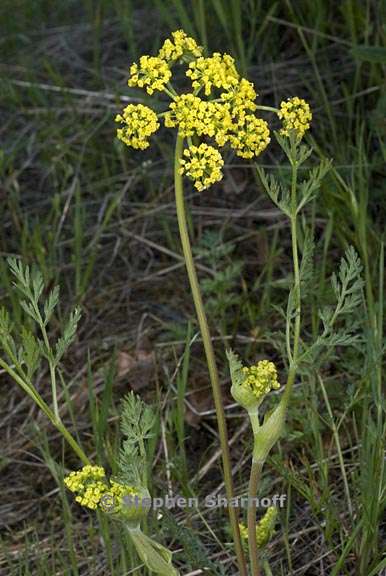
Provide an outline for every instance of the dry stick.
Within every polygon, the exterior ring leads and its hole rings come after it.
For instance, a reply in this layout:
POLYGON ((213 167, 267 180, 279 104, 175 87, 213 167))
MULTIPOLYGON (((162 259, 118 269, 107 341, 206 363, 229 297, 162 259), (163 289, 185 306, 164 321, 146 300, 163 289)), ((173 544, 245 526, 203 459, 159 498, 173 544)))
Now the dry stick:
MULTIPOLYGON (((180 162, 183 150, 183 139, 179 134, 176 141, 174 175, 176 208, 181 242, 194 303, 203 341, 210 378, 215 406, 222 453, 224 479, 229 503, 234 495, 232 472, 228 441, 228 436, 219 378, 210 333, 202 299, 200 288, 195 267, 190 243, 186 220, 182 178, 180 171, 181 166, 180 162)), ((240 576, 247 576, 247 569, 239 531, 238 518, 238 510, 230 505, 228 509, 240 576)))

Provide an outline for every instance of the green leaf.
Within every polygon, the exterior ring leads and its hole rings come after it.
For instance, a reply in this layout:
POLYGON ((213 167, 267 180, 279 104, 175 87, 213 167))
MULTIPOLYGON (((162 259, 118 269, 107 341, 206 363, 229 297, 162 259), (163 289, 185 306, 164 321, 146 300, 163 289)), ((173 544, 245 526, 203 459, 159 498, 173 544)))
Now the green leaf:
POLYGON ((31 332, 24 327, 22 327, 21 332, 21 340, 22 344, 21 359, 25 365, 27 369, 27 376, 30 381, 37 368, 38 368, 41 356, 41 345, 31 332))
POLYGON ((267 174, 265 170, 259 166, 257 166, 257 171, 264 187, 267 193, 271 199, 273 203, 277 205, 285 214, 290 215, 290 197, 289 190, 280 183, 273 174, 267 174))
POLYGON ((118 463, 120 477, 124 483, 147 488, 147 483, 146 473, 147 461, 146 442, 153 437, 156 420, 156 415, 152 408, 143 402, 141 398, 131 392, 124 397, 122 402, 121 423, 121 429, 122 433, 125 438, 123 442, 118 463))
POLYGON ((311 230, 307 228, 304 240, 302 257, 300 269, 300 282, 302 290, 301 289, 302 299, 308 295, 312 282, 313 278, 313 261, 314 245, 314 241, 311 230))
POLYGON ((75 337, 77 326, 81 316, 80 308, 75 308, 75 310, 71 313, 63 332, 63 336, 58 340, 55 349, 55 363, 57 364, 60 360, 74 339, 75 337))
POLYGON ((327 173, 330 169, 331 165, 331 161, 324 159, 318 165, 310 170, 308 179, 300 183, 299 186, 301 200, 297 208, 298 213, 304 206, 315 198, 319 190, 322 181, 327 173))
POLYGON ((123 434, 129 438, 133 437, 136 441, 148 439, 152 437, 155 423, 155 414, 151 407, 144 403, 140 397, 131 392, 126 395, 122 402, 121 429, 123 434))
POLYGON ((20 301, 20 304, 23 309, 33 320, 39 324, 40 324, 40 320, 41 320, 37 312, 32 304, 24 300, 20 301))
POLYGON ((231 378, 232 385, 236 386, 240 386, 243 382, 245 378, 242 372, 242 364, 238 356, 232 349, 226 350, 226 355, 228 360, 231 378))
POLYGON ((140 529, 135 530, 129 530, 128 533, 134 545, 139 556, 149 570, 160 576, 179 576, 179 572, 173 567, 171 562, 172 558, 171 552, 166 548, 154 540, 145 535, 140 529))
POLYGON ((18 289, 30 300, 32 296, 30 288, 30 271, 28 266, 24 266, 23 263, 15 258, 8 258, 7 262, 11 272, 15 278, 14 286, 18 289))
POLYGON ((44 284, 43 277, 41 273, 38 269, 34 267, 32 270, 31 275, 31 283, 33 298, 34 302, 37 304, 39 300, 44 289, 44 284))
POLYGON ((283 136, 277 131, 274 132, 277 141, 280 146, 288 158, 288 159, 293 166, 296 163, 298 167, 302 164, 309 158, 313 151, 313 149, 305 144, 301 144, 292 130, 289 139, 287 136, 283 136))
POLYGON ((7 310, 3 307, 1 307, 0 310, 0 338, 7 337, 12 331, 12 325, 9 318, 9 314, 7 310))
POLYGON ((55 286, 51 292, 50 293, 47 299, 44 304, 44 325, 47 325, 51 317, 54 310, 58 303, 59 297, 59 286, 55 286))

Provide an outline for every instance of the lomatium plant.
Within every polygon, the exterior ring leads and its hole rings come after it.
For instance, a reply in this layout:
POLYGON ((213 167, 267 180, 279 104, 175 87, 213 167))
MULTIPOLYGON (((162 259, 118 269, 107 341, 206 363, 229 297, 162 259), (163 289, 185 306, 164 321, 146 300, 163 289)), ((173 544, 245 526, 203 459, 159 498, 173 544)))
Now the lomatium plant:
MULTIPOLYGON (((265 566, 264 549, 275 530, 277 510, 271 507, 257 523, 255 500, 263 467, 271 450, 282 435, 291 394, 297 377, 306 363, 318 366, 334 346, 346 346, 355 343, 353 312, 360 302, 362 286, 360 261, 353 248, 348 250, 337 275, 332 276, 332 288, 337 303, 319 311, 320 335, 310 343, 302 330, 302 302, 311 274, 313 240, 302 213, 307 205, 315 200, 321 182, 329 167, 327 160, 310 169, 306 164, 313 150, 302 142, 312 119, 310 108, 306 101, 296 96, 283 101, 278 108, 258 104, 254 85, 239 74, 232 56, 216 53, 210 56, 182 31, 176 31, 165 42, 156 56, 144 56, 130 67, 129 87, 144 89, 150 97, 157 91, 165 96, 164 111, 158 112, 143 104, 130 104, 116 117, 118 138, 129 147, 144 151, 150 144, 150 138, 162 126, 176 131, 174 174, 176 209, 183 252, 207 360, 217 417, 222 452, 224 479, 228 500, 234 499, 234 492, 226 422, 216 362, 187 229, 183 185, 185 176, 199 193, 222 179, 226 152, 254 162, 271 143, 270 122, 279 124, 275 137, 287 160, 291 179, 278 180, 255 164, 259 179, 270 198, 288 220, 292 244, 293 282, 289 292, 280 371, 271 358, 262 359, 252 366, 245 366, 231 349, 227 351, 232 385, 231 394, 249 416, 253 437, 253 451, 248 493, 250 497, 246 527, 242 522, 235 506, 228 507, 238 566, 238 575, 249 575, 243 547, 248 543, 251 575, 259 576, 261 563, 265 566), (178 65, 185 68, 187 91, 179 92, 173 82, 173 72, 178 65), (271 391, 276 391, 279 399, 271 410, 264 409, 264 402, 271 391)), ((70 315, 61 335, 53 343, 49 336, 49 325, 60 296, 56 287, 46 297, 42 275, 12 258, 9 264, 26 318, 24 327, 14 324, 5 309, 0 310, 0 341, 3 352, 0 366, 30 397, 66 440, 84 467, 67 474, 64 483, 79 505, 108 515, 127 531, 140 557, 150 572, 164 576, 179 574, 172 564, 170 552, 143 532, 142 524, 150 509, 147 473, 147 441, 151 437, 156 415, 140 399, 131 394, 124 399, 122 415, 123 446, 117 461, 118 475, 112 476, 102 467, 92 463, 61 420, 58 391, 64 384, 59 362, 75 337, 80 311, 76 308, 70 315), (51 382, 51 402, 42 398, 34 383, 35 373, 43 361, 47 363, 51 382)))
POLYGON ((312 254, 312 239, 306 229, 302 257, 299 253, 299 217, 306 206, 316 198, 321 182, 330 167, 327 160, 310 169, 304 167, 313 150, 301 142, 311 125, 312 115, 309 104, 301 97, 292 96, 282 101, 279 108, 259 104, 254 86, 249 80, 240 76, 233 58, 227 54, 215 53, 209 55, 181 30, 177 30, 163 45, 156 56, 144 56, 130 67, 129 87, 144 89, 148 94, 161 93, 165 96, 164 111, 157 112, 148 106, 130 104, 115 118, 119 125, 117 137, 129 147, 144 150, 150 145, 150 137, 163 126, 176 132, 174 175, 176 208, 182 248, 206 355, 216 410, 222 451, 224 478, 228 499, 234 495, 226 422, 216 363, 187 228, 182 178, 189 179, 197 191, 201 192, 223 179, 224 155, 229 152, 252 162, 263 153, 271 143, 270 121, 279 123, 275 137, 289 164, 291 182, 279 181, 256 164, 258 176, 269 197, 289 220, 292 246, 293 282, 289 295, 286 317, 285 341, 287 374, 285 386, 277 406, 261 420, 259 410, 269 392, 280 388, 278 369, 271 360, 265 359, 250 367, 245 367, 231 350, 227 351, 232 383, 231 393, 236 401, 248 412, 254 439, 249 489, 248 528, 239 522, 237 509, 228 508, 240 576, 246 576, 248 572, 243 550, 243 541, 248 540, 251 572, 253 576, 260 575, 259 550, 267 543, 274 530, 277 511, 270 509, 257 525, 255 499, 263 466, 272 448, 282 435, 290 397, 300 366, 319 352, 322 347, 350 343, 353 337, 349 328, 334 339, 336 319, 351 310, 361 288, 360 263, 354 251, 349 251, 341 266, 338 280, 333 276, 333 285, 337 300, 335 311, 323 310, 320 315, 324 330, 316 342, 306 346, 301 337, 302 317, 302 290, 308 277, 312 254), (184 67, 186 79, 180 92, 172 78, 178 66, 184 67), (300 170, 306 178, 299 182, 300 170))

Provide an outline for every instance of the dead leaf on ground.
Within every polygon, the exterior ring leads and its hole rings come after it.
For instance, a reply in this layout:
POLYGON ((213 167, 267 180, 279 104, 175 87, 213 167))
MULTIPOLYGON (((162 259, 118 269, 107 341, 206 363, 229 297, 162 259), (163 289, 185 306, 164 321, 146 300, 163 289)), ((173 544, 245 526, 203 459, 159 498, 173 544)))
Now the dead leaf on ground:
POLYGON ((131 352, 123 351, 118 352, 117 365, 117 374, 118 380, 125 380, 134 391, 142 389, 148 386, 154 377, 155 371, 155 356, 154 351, 147 346, 142 345, 142 346, 131 352))

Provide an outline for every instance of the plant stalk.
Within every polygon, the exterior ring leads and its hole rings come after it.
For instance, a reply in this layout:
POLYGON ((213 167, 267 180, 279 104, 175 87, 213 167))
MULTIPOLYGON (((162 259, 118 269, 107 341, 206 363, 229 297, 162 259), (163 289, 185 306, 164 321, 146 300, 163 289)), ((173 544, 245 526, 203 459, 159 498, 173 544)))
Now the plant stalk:
POLYGON ((291 162, 292 169, 291 186, 291 212, 290 216, 291 234, 292 251, 294 278, 295 305, 296 311, 292 352, 289 358, 290 364, 286 385, 281 401, 282 405, 287 409, 290 397, 296 376, 300 342, 301 316, 301 298, 300 275, 300 268, 298 251, 297 232, 297 177, 298 171, 296 162, 291 162))
MULTIPOLYGON (((228 436, 222 397, 218 373, 210 334, 193 257, 187 226, 186 218, 182 176, 180 172, 180 161, 183 151, 183 138, 177 134, 175 153, 175 161, 174 172, 176 208, 180 237, 188 276, 195 308, 203 341, 215 405, 222 455, 224 479, 228 501, 232 499, 234 495, 232 472, 228 440, 228 436)), ((247 569, 239 531, 238 518, 238 512, 235 507, 229 506, 228 510, 235 547, 240 576, 247 576, 247 569)))
POLYGON ((291 190, 291 230, 292 252, 293 259, 294 279, 295 302, 296 310, 295 325, 293 345, 292 361, 295 369, 297 363, 299 348, 301 317, 301 303, 300 280, 300 271, 298 251, 297 240, 297 196, 296 192, 297 186, 297 164, 293 162, 292 167, 291 190))
MULTIPOLYGON (((297 178, 298 170, 296 161, 291 161, 292 170, 291 185, 291 203, 290 218, 292 250, 294 277, 295 308, 296 312, 293 340, 292 352, 290 338, 291 329, 290 324, 287 319, 286 335, 288 356, 290 363, 286 385, 280 403, 284 417, 287 410, 296 375, 300 343, 301 315, 301 302, 300 269, 297 241, 297 215, 298 211, 297 200, 297 178)), ((248 494, 249 498, 248 503, 248 535, 249 551, 252 574, 252 576, 260 576, 260 572, 256 536, 256 506, 251 504, 256 496, 261 475, 264 464, 264 460, 253 460, 251 469, 248 494)), ((252 427, 255 433, 259 426, 258 414, 250 414, 252 427)))
POLYGON ((263 461, 253 460, 251 470, 248 489, 248 512, 247 516, 248 526, 248 540, 250 563, 252 576, 261 576, 259 565, 259 554, 257 546, 256 533, 256 501, 257 491, 261 476, 263 465, 263 461))
POLYGON ((65 426, 60 419, 57 419, 55 414, 30 382, 27 382, 20 376, 4 361, 0 357, 0 365, 9 375, 32 399, 35 403, 42 411, 61 434, 77 455, 84 465, 91 464, 85 453, 65 426))

